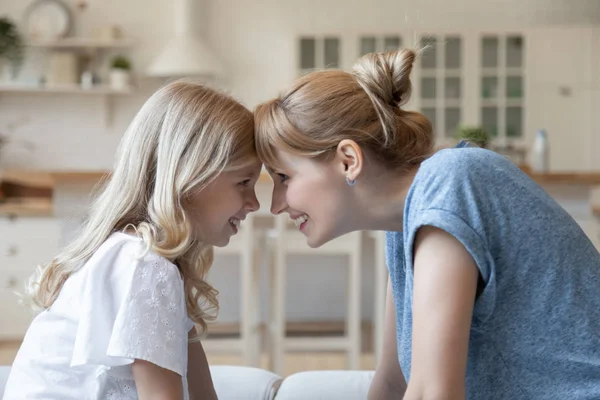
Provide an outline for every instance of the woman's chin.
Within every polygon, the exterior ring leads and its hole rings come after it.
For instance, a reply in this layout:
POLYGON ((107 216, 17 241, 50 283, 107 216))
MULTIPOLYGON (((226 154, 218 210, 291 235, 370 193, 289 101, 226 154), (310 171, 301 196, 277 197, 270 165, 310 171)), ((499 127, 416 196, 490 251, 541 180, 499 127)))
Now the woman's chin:
POLYGON ((318 248, 339 237, 349 233, 344 231, 340 232, 339 230, 335 230, 325 233, 320 233, 312 231, 310 232, 304 232, 306 237, 306 241, 307 245, 311 248, 318 248))
POLYGON ((331 238, 324 237, 320 237, 315 235, 307 235, 306 237, 306 241, 307 245, 311 248, 318 248, 325 244, 331 240, 331 238))

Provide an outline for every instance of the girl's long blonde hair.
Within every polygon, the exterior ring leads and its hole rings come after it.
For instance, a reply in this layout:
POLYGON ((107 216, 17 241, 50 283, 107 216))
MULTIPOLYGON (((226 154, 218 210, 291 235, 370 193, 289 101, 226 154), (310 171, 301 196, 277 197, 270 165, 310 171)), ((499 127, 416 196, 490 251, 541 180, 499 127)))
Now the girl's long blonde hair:
POLYGON ((252 113, 232 98, 200 84, 178 80, 169 84, 156 92, 143 106, 130 125, 121 141, 117 154, 114 170, 93 205, 78 237, 47 265, 39 270, 29 283, 28 293, 33 305, 45 310, 54 303, 67 279, 82 266, 113 232, 133 227, 144 242, 146 252, 151 250, 177 264, 184 281, 187 309, 190 318, 205 331, 207 322, 215 319, 218 308, 217 291, 204 280, 213 259, 212 247, 195 241, 193 226, 185 208, 185 199, 193 193, 204 188, 223 171, 243 168, 256 162, 253 119, 252 113))
POLYGON ((356 62, 351 73, 338 70, 317 71, 301 77, 282 95, 257 107, 255 113, 257 151, 261 159, 266 165, 277 168, 279 164, 275 150, 281 149, 290 153, 317 159, 326 159, 334 153, 340 141, 344 139, 354 140, 371 156, 387 168, 394 170, 407 170, 421 162, 432 153, 433 145, 432 125, 423 114, 403 109, 410 97, 412 88, 410 76, 417 52, 408 48, 396 51, 383 53, 369 53, 356 62))

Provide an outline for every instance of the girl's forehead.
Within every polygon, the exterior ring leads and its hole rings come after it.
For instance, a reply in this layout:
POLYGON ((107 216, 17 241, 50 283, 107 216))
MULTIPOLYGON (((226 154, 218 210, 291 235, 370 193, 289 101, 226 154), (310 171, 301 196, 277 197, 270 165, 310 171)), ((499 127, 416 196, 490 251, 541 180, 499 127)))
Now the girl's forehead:
POLYGON ((260 170, 263 164, 260 160, 256 159, 255 161, 235 171, 237 175, 238 174, 249 174, 254 173, 260 170))

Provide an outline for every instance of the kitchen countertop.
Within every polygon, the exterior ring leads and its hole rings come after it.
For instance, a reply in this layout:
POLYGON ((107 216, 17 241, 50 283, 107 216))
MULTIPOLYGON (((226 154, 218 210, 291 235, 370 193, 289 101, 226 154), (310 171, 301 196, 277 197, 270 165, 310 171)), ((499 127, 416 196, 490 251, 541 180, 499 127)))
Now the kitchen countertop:
MULTIPOLYGON (((0 179, 9 182, 37 187, 52 187, 59 183, 71 183, 92 181, 96 182, 111 173, 108 171, 79 171, 75 170, 55 171, 4 170, 0 174, 0 179)), ((531 172, 529 168, 525 166, 520 168, 526 173, 535 181, 540 184, 572 184, 581 185, 600 186, 600 172, 563 172, 535 173, 531 172)), ((269 182, 270 178, 267 172, 263 170, 260 177, 259 182, 269 182)))
MULTIPOLYGON (((58 184, 89 182, 94 184, 111 172, 107 171, 51 171, 3 170, 0 175, 1 180, 26 186, 46 188, 53 188, 58 184)), ((0 216, 49 216, 53 215, 52 198, 32 198, 30 199, 10 199, 0 204, 0 216)), ((531 172, 527 167, 522 167, 523 171, 527 173, 533 180, 542 185, 548 184, 567 185, 600 186, 600 173, 594 172, 556 172, 540 174, 531 172)), ((263 170, 258 181, 264 183, 272 181, 270 176, 263 170)), ((592 207, 594 214, 600 217, 600 205, 592 207)))
MULTIPOLYGON (((67 170, 63 171, 17 170, 5 170, 0 173, 0 180, 26 186, 53 188, 56 184, 69 183, 90 182, 95 183, 110 174, 110 171, 89 171, 67 170)), ((260 182, 269 182, 270 178, 267 172, 263 170, 259 179, 260 182)))
POLYGON ((51 198, 21 198, 19 199, 11 199, 4 202, 0 202, 0 217, 53 217, 53 207, 51 198))
POLYGON ((0 180, 26 186, 49 188, 53 188, 57 183, 72 182, 77 182, 98 181, 110 172, 108 171, 53 171, 31 170, 3 170, 0 174, 0 180))
POLYGON ((546 184, 562 184, 600 186, 600 173, 592 172, 563 172, 545 173, 541 174, 537 173, 533 173, 526 169, 523 169, 535 182, 541 185, 546 184))

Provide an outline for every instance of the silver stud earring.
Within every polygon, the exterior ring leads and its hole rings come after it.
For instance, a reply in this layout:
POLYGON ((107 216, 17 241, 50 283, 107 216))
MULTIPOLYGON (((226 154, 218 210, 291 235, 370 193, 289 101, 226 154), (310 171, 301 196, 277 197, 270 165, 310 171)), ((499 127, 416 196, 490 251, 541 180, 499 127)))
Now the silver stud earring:
POLYGON ((356 183, 356 179, 355 179, 351 181, 350 180, 348 176, 346 176, 346 183, 350 186, 354 186, 356 183))

